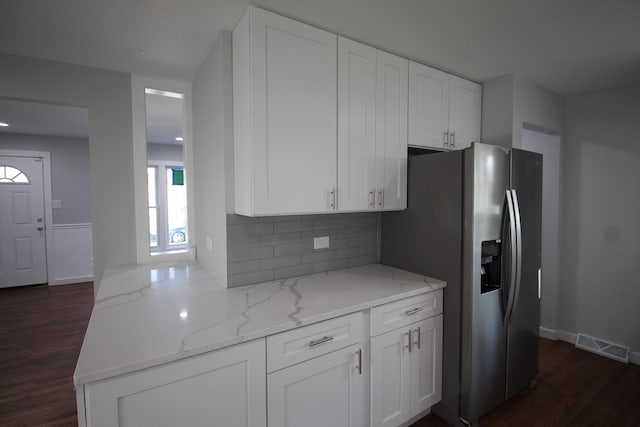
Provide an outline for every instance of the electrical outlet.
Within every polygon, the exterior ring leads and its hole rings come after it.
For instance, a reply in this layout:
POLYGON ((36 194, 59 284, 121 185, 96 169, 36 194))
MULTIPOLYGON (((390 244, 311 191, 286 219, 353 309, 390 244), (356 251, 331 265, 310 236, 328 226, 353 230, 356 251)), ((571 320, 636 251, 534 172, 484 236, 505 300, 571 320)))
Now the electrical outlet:
POLYGON ((206 246, 209 251, 212 251, 212 239, 210 237, 206 237, 206 246))
POLYGON ((329 248, 330 246, 329 236, 324 236, 322 237, 315 237, 314 240, 314 250, 316 249, 320 249, 329 248))

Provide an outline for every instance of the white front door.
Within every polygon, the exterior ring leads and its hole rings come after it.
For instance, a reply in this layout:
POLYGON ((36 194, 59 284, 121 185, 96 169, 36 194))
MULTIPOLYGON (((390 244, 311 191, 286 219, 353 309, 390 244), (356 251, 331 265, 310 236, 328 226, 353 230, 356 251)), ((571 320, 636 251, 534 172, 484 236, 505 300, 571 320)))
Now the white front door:
POLYGON ((0 156, 0 288, 43 283, 47 283, 46 248, 44 208, 43 167, 43 159, 39 157, 24 157, 0 156))

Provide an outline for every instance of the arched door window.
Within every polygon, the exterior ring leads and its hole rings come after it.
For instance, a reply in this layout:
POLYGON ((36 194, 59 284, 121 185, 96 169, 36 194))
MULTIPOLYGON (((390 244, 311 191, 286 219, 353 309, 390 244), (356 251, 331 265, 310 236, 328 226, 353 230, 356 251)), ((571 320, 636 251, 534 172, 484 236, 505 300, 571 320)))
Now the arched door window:
POLYGON ((2 165, 0 168, 0 183, 5 184, 29 184, 30 181, 27 175, 23 172, 15 167, 2 165))

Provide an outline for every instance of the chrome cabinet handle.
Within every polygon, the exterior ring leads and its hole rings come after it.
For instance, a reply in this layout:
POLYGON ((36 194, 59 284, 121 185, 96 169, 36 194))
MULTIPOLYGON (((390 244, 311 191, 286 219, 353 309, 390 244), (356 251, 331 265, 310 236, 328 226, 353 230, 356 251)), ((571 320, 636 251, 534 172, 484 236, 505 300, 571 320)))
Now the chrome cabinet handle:
POLYGON ((424 308, 420 307, 416 307, 416 308, 406 311, 405 314, 409 316, 416 314, 424 310, 424 308))
POLYGON ((449 133, 446 129, 443 133, 443 145, 444 147, 448 147, 449 143, 449 133))
POLYGON ((311 347, 327 342, 331 341, 335 338, 332 336, 324 336, 324 337, 314 340, 312 340, 307 344, 311 347))
POLYGON ((362 349, 360 349, 356 352, 358 355, 358 369, 359 375, 362 375, 362 349))
POLYGON ((369 192, 369 207, 371 208, 375 208, 375 189, 371 189, 369 192))
POLYGON ((412 330, 410 330, 406 332, 405 335, 408 335, 408 346, 405 346, 406 349, 408 347, 409 352, 412 352, 412 330))
POLYGON ((455 148, 455 131, 453 131, 450 133, 451 137, 450 148, 455 148))
POLYGON ((419 327, 417 328, 416 328, 415 332, 417 336, 417 340, 416 344, 418 349, 422 348, 421 347, 421 328, 419 327))
POLYGON ((329 192, 330 196, 330 208, 334 210, 336 209, 336 192, 335 188, 331 188, 329 192))

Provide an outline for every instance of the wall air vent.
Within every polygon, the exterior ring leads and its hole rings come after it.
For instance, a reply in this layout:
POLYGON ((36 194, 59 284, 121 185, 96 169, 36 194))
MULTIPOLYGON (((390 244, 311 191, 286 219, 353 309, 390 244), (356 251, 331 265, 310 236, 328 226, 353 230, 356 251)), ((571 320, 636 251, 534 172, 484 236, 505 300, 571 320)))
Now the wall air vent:
POLYGON ((577 337, 575 346, 579 348, 625 363, 629 363, 629 348, 621 345, 612 343, 604 340, 579 333, 577 337))

